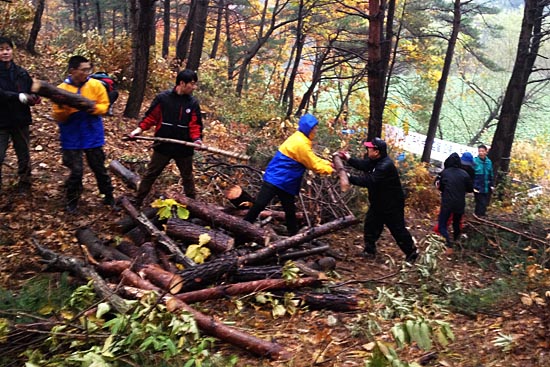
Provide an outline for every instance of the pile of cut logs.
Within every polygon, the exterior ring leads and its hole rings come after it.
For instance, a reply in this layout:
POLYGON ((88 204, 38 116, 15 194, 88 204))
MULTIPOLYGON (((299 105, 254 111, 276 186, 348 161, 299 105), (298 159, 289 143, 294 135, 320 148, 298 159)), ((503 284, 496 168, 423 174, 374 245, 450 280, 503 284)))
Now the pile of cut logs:
MULTIPOLYGON (((200 202, 178 193, 167 193, 166 196, 184 205, 191 215, 187 221, 175 217, 164 221, 158 219, 154 208, 138 210, 127 197, 121 197, 119 202, 128 215, 117 222, 117 227, 123 239, 116 247, 106 246, 88 227, 77 230, 77 237, 87 255, 85 261, 57 254, 35 243, 37 250, 51 266, 72 272, 86 279, 93 279, 96 291, 105 298, 120 312, 128 311, 124 299, 141 297, 146 291, 156 291, 171 312, 184 310, 192 314, 202 332, 261 356, 276 359, 289 357, 284 347, 276 343, 264 340, 225 325, 189 306, 193 303, 236 295, 242 295, 262 291, 268 291, 282 294, 290 290, 300 302, 312 309, 326 308, 338 311, 349 311, 357 308, 357 302, 353 295, 330 293, 315 291, 323 285, 323 272, 334 267, 336 261, 328 255, 330 247, 318 238, 358 223, 353 215, 347 214, 316 225, 309 224, 296 235, 288 237, 278 235, 275 231, 242 220, 242 202, 252 198, 237 186, 226 190, 226 197, 235 207, 228 209, 200 202), (206 233, 211 237, 206 245, 212 253, 203 264, 197 264, 184 253, 189 244, 199 244, 199 236, 206 233), (284 263, 291 258, 300 270, 301 277, 290 281, 282 278, 284 263)), ((136 188, 140 178, 116 161, 112 161, 110 170, 124 178, 130 187, 136 188)), ((261 215, 284 220, 284 213, 267 210, 261 215)))

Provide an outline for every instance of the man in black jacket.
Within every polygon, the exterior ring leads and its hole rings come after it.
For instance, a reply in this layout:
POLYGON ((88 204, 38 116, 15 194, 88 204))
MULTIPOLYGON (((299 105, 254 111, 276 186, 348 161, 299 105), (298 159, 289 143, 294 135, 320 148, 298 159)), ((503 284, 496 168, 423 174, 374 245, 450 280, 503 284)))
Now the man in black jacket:
POLYGON ((361 176, 350 175, 349 180, 351 184, 368 188, 368 195, 370 206, 366 214, 364 225, 364 240, 365 246, 363 256, 370 258, 376 258, 376 242, 382 233, 384 225, 386 225, 400 248, 406 254, 406 261, 413 263, 419 255, 411 235, 405 226, 404 213, 405 200, 398 172, 392 160, 387 156, 387 145, 385 141, 379 138, 375 138, 371 141, 364 142, 367 152, 364 159, 352 158, 345 152, 338 153, 350 166, 364 172, 361 176))
MULTIPOLYGON (((202 146, 202 134, 203 126, 200 106, 198 100, 191 95, 197 87, 198 77, 195 71, 187 69, 179 72, 176 78, 176 84, 174 88, 160 93, 155 98, 146 112, 144 118, 139 122, 138 127, 129 134, 130 138, 137 136, 149 128, 155 127, 155 137, 167 138, 195 143, 202 146)), ((194 199, 196 195, 192 164, 194 148, 173 143, 157 142, 153 146, 153 153, 146 172, 141 181, 137 191, 135 205, 139 207, 147 196, 156 180, 169 162, 173 159, 179 169, 184 190, 186 196, 194 199)))
POLYGON ((18 189, 21 193, 30 191, 31 185, 30 140, 29 126, 32 122, 31 113, 29 107, 39 102, 40 98, 30 92, 32 79, 27 71, 13 62, 13 44, 11 40, 0 36, 0 112, 0 158, 0 192, 2 181, 1 170, 9 143, 11 138, 18 161, 18 172, 19 178, 18 189))
POLYGON ((457 153, 452 153, 444 162, 444 169, 439 175, 436 181, 436 186, 441 192, 441 206, 438 221, 438 226, 440 234, 445 238, 447 247, 447 254, 452 254, 452 244, 447 227, 448 220, 452 215, 453 229, 453 237, 456 242, 460 235, 460 224, 465 208, 465 196, 467 192, 473 192, 473 182, 471 177, 461 166, 461 159, 457 153))

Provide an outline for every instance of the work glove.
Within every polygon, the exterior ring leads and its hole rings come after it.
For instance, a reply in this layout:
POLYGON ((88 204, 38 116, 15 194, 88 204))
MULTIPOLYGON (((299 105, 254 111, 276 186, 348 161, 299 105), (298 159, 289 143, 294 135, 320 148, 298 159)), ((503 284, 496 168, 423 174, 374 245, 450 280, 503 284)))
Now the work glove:
POLYGON ((18 97, 20 102, 23 104, 29 104, 29 100, 31 99, 31 95, 26 93, 19 93, 18 97))
POLYGON ((349 152, 344 151, 340 151, 339 153, 338 151, 338 156, 342 159, 346 161, 350 159, 351 158, 351 154, 350 156, 349 152))
POLYGON ((129 136, 130 139, 134 139, 135 137, 139 135, 143 132, 142 128, 139 127, 137 128, 130 133, 129 136))

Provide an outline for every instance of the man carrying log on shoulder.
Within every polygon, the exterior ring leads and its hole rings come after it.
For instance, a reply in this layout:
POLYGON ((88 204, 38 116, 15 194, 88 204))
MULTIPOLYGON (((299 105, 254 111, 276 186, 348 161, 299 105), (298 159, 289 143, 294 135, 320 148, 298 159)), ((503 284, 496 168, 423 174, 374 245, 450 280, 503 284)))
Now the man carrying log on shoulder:
MULTIPOLYGON (((137 128, 130 133, 128 137, 133 138, 151 127, 155 126, 155 137, 175 139, 202 145, 202 133, 203 127, 200 106, 198 100, 191 95, 197 87, 198 77, 195 71, 188 69, 178 72, 175 88, 162 92, 156 96, 137 128)), ((138 188, 134 206, 140 208, 157 178, 173 158, 180 172, 185 195, 190 198, 195 199, 196 195, 193 173, 193 160, 194 148, 174 143, 156 142, 153 146, 153 154, 138 188)))
POLYGON ((296 216, 295 196, 299 193, 303 176, 307 168, 319 174, 331 175, 333 171, 331 162, 316 156, 312 149, 312 142, 316 133, 318 121, 314 116, 308 113, 300 117, 298 131, 285 140, 267 166, 263 179, 263 183, 254 204, 243 219, 249 222, 254 222, 260 213, 276 195, 279 198, 283 206, 288 235, 294 235, 299 231, 296 216))
POLYGON ((83 176, 83 154, 85 154, 89 166, 95 175, 100 193, 104 195, 103 203, 113 208, 115 207, 115 201, 113 195, 113 187, 105 166, 105 154, 103 150, 105 139, 102 115, 106 113, 109 107, 109 101, 107 93, 101 82, 89 77, 93 69, 89 60, 82 56, 77 55, 71 57, 68 62, 68 77, 58 87, 66 91, 80 95, 94 102, 93 106, 82 111, 64 104, 53 104, 53 117, 58 122, 63 158, 63 164, 70 169, 70 174, 65 183, 66 193, 66 209, 68 213, 76 213, 79 201, 83 188, 82 182, 83 176))

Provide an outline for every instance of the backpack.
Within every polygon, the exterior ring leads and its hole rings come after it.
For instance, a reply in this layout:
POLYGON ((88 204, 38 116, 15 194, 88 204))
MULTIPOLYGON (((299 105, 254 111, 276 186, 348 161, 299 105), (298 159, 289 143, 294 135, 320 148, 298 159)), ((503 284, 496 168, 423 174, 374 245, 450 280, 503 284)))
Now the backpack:
POLYGON ((97 72, 91 75, 90 76, 90 77, 98 80, 103 84, 106 89, 108 93, 113 91, 115 89, 114 84, 114 80, 105 72, 97 72))

